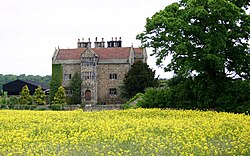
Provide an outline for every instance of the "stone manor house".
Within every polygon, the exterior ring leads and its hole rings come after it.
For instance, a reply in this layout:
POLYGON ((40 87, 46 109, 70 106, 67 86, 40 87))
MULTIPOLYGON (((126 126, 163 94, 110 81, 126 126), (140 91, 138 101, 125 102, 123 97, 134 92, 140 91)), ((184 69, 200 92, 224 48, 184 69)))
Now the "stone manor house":
POLYGON ((81 42, 78 38, 77 48, 73 49, 56 49, 53 56, 52 60, 52 64, 61 64, 63 69, 63 77, 62 86, 67 88, 70 80, 74 73, 79 72, 81 75, 82 81, 81 94, 82 98, 82 102, 92 104, 100 103, 105 104, 118 104, 122 101, 120 97, 121 92, 120 87, 123 82, 125 75, 131 67, 133 63, 140 60, 147 63, 147 55, 145 49, 130 47, 122 47, 122 43, 121 38, 113 40, 107 42, 107 47, 105 47, 105 43, 103 38, 98 42, 96 37, 93 49, 91 45, 90 39, 85 43, 83 38, 81 42))

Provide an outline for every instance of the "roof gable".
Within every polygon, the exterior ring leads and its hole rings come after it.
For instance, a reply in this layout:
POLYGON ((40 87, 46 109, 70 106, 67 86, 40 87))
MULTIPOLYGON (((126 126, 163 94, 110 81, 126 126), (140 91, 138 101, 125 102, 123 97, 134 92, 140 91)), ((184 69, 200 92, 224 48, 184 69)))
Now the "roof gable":
POLYGON ((8 92, 9 95, 19 95, 19 94, 22 90, 22 88, 26 85, 27 85, 30 91, 30 94, 33 95, 35 91, 35 89, 39 86, 43 87, 42 88, 42 90, 46 90, 50 88, 45 85, 40 83, 39 83, 31 81, 20 80, 19 79, 15 80, 11 82, 7 83, 3 85, 3 90, 8 92))

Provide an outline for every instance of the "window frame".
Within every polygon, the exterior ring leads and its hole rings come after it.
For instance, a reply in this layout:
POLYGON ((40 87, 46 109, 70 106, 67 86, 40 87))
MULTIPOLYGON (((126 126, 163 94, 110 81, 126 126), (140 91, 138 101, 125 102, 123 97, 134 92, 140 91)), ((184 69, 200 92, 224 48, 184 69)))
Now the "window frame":
POLYGON ((81 65, 84 66, 95 66, 96 65, 95 60, 95 58, 93 57, 83 57, 82 60, 81 65))
POLYGON ((109 95, 112 97, 117 96, 117 88, 109 88, 109 95))
POLYGON ((66 80, 71 80, 72 76, 71 74, 64 74, 64 75, 63 79, 66 80))
POLYGON ((116 73, 112 73, 109 75, 109 79, 112 80, 116 80, 117 78, 117 74, 116 73))
POLYGON ((95 72, 82 72, 81 77, 82 79, 87 80, 95 80, 96 78, 96 76, 95 72))

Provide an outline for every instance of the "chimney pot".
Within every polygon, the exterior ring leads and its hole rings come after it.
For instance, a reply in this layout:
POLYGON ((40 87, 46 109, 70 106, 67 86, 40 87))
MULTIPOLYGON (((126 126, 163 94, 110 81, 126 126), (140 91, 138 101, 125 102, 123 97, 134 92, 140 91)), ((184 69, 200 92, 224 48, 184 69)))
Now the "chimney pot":
POLYGON ((89 43, 90 42, 90 38, 88 38, 89 43))
POLYGON ((82 42, 84 42, 84 38, 82 36, 82 42))
POLYGON ((96 40, 97 43, 97 37, 95 38, 96 40))
POLYGON ((112 40, 113 42, 113 38, 112 36, 112 40))
POLYGON ((117 37, 115 37, 115 41, 117 41, 117 37))
POLYGON ((80 39, 78 39, 78 42, 80 42, 80 39))
POLYGON ((121 37, 119 39, 121 42, 121 37))

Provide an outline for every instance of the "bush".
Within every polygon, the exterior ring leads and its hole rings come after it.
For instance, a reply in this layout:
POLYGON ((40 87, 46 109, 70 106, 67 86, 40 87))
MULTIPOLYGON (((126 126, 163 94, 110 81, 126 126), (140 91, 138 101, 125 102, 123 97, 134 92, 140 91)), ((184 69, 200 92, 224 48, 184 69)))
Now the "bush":
POLYGON ((124 104, 121 106, 123 110, 124 109, 136 108, 139 106, 137 104, 139 100, 141 100, 144 95, 143 93, 137 93, 137 94, 124 104))
POLYGON ((62 110, 63 110, 63 105, 61 104, 52 104, 54 105, 49 105, 49 109, 57 111, 62 110))
POLYGON ((189 109, 195 109, 206 110, 210 108, 217 111, 222 111, 238 113, 242 113, 249 114, 250 110, 250 80, 243 80, 239 79, 237 80, 233 80, 228 78, 223 80, 220 85, 220 87, 215 90, 210 86, 213 85, 212 81, 206 81, 208 82, 201 81, 199 77, 191 78, 175 77, 168 81, 168 86, 164 88, 153 88, 147 89, 141 100, 139 100, 137 106, 145 108, 166 108, 189 109))
POLYGON ((39 87, 35 89, 35 92, 33 97, 35 104, 40 105, 46 105, 46 104, 45 100, 46 96, 44 92, 41 87, 42 86, 37 86, 39 87))
POLYGON ((20 104, 25 105, 27 104, 30 105, 32 104, 32 95, 31 97, 29 89, 27 85, 25 85, 22 89, 22 91, 21 91, 19 100, 20 104))
POLYGON ((58 89, 58 91, 56 93, 54 97, 54 99, 52 103, 52 105, 56 104, 65 105, 67 104, 66 101, 65 91, 63 87, 61 85, 58 89))
POLYGON ((157 89, 151 88, 146 90, 144 95, 143 95, 141 100, 139 100, 137 104, 139 107, 146 108, 162 108, 171 107, 169 103, 169 99, 170 95, 169 89, 157 89))

